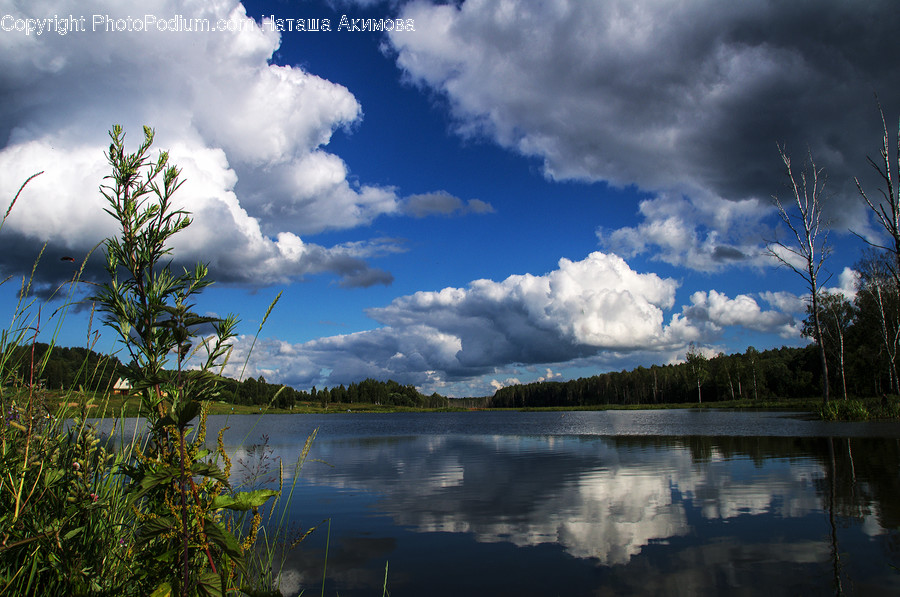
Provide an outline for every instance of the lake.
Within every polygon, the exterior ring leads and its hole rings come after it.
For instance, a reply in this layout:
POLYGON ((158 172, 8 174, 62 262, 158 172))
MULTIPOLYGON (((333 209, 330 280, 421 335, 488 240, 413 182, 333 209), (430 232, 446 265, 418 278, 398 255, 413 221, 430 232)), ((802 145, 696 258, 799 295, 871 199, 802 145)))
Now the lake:
MULTIPOLYGON (((234 459, 233 477, 247 476, 259 466, 260 443, 284 460, 286 477, 294 477, 293 464, 308 434, 319 428, 310 459, 300 472, 291 508, 291 523, 302 530, 330 518, 288 556, 282 577, 284 594, 321 595, 324 566, 326 596, 381 596, 386 564, 392 597, 483 595, 549 596, 642 595, 751 595, 900 594, 900 423, 824 423, 791 413, 664 410, 658 411, 508 412, 230 416, 225 441, 234 459)), ((211 439, 227 417, 210 417, 211 439)))

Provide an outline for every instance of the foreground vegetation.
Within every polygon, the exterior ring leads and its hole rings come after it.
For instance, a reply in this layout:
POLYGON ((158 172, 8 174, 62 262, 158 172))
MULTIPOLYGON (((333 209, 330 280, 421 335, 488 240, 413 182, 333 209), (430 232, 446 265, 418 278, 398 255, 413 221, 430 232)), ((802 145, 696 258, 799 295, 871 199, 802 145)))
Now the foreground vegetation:
MULTIPOLYGON (((173 208, 172 197, 182 183, 164 151, 153 161, 148 154, 154 133, 145 127, 143 142, 135 153, 126 153, 122 129, 114 127, 107 157, 113 172, 101 190, 120 231, 104 243, 109 281, 97 287, 92 300, 129 355, 125 364, 84 354, 75 374, 78 389, 56 395, 56 404, 40 382, 48 369, 52 344, 41 354, 34 343, 44 325, 41 306, 30 297, 31 280, 24 281, 11 326, 0 333, 0 565, 0 594, 25 595, 267 595, 278 595, 278 553, 293 542, 284 529, 291 488, 262 486, 253 477, 232 484, 230 459, 220 437, 207 443, 206 424, 210 404, 218 399, 222 367, 227 361, 237 319, 198 316, 194 303, 199 292, 211 283, 202 264, 178 274, 163 264, 171 237, 191 224, 187 213, 173 208), (102 441, 87 418, 110 411, 111 404, 91 404, 90 396, 108 392, 113 374, 124 376, 146 428, 102 441)), ((64 307, 53 312, 58 326, 79 284, 80 269, 69 283, 64 307)), ((301 468, 312 440, 311 436, 296 463, 301 468)), ((25 187, 26 181, 6 212, 7 216, 25 187)))

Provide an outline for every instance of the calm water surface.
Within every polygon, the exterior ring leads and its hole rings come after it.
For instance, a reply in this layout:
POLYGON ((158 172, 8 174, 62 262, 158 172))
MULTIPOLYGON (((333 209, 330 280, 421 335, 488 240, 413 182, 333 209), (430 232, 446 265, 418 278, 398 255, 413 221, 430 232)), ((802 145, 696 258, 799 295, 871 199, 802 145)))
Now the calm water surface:
MULTIPOLYGON (((284 594, 321 594, 326 539, 329 543, 325 595, 381 595, 385 566, 389 565, 388 586, 391 596, 534 595, 897 595, 900 588, 900 424, 828 424, 781 413, 665 411, 593 412, 285 415, 228 417, 226 442, 236 455, 235 477, 256 469, 259 451, 250 447, 264 441, 284 461, 287 476, 308 434, 319 428, 311 458, 301 471, 292 505, 292 523, 303 529, 330 518, 330 538, 325 524, 288 557, 282 583, 284 594)), ((211 438, 226 417, 210 417, 211 438)))

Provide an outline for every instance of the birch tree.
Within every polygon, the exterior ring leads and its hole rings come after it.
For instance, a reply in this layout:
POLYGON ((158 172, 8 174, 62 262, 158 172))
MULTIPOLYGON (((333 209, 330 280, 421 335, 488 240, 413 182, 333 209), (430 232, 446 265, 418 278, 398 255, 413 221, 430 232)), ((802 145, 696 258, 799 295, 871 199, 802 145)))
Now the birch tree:
POLYGON ((779 262, 796 273, 804 280, 809 291, 813 333, 818 349, 822 372, 822 389, 823 403, 827 404, 829 400, 828 370, 820 316, 820 273, 830 250, 827 224, 823 218, 822 209, 825 197, 824 193, 826 178, 823 169, 817 167, 810 153, 806 162, 799 172, 795 172, 791 160, 784 147, 780 145, 779 152, 784 164, 792 197, 787 203, 776 196, 772 196, 780 217, 789 232, 789 241, 776 240, 767 244, 767 252, 779 262))
POLYGON ((900 384, 898 384, 898 350, 900 343, 900 303, 890 264, 891 260, 887 253, 873 250, 867 253, 856 265, 859 274, 856 301, 862 319, 866 321, 866 325, 877 327, 884 355, 887 361, 890 391, 900 394, 900 384), (877 323, 871 324, 872 318, 877 323))
MULTIPOLYGON (((856 318, 856 307, 840 292, 825 292, 820 295, 820 321, 822 328, 823 340, 825 340, 826 349, 832 357, 837 359, 841 383, 843 399, 847 399, 847 386, 845 370, 845 335, 856 318)), ((813 337, 813 321, 811 309, 803 323, 802 334, 807 337, 813 337)))
MULTIPOLYGON (((888 251, 892 257, 890 267, 895 286, 900 290, 900 199, 898 195, 900 183, 896 180, 896 174, 892 168, 890 154, 890 137, 883 112, 879 105, 879 111, 883 127, 883 138, 880 153, 880 160, 876 161, 867 156, 867 161, 878 174, 884 183, 884 188, 878 190, 881 195, 881 200, 873 200, 863 188, 858 178, 854 179, 861 196, 869 208, 875 215, 877 220, 887 233, 890 239, 887 245, 880 245, 867 240, 870 245, 888 251)), ((900 125, 898 125, 898 134, 896 156, 897 165, 900 169, 900 125)))
POLYGON ((702 392, 701 394, 702 383, 706 380, 708 360, 692 341, 686 353, 686 361, 690 371, 691 379, 696 381, 698 399, 698 403, 702 403, 702 392))
MULTIPOLYGON (((890 238, 884 246, 863 238, 873 247, 884 250, 889 257, 883 262, 889 272, 893 287, 889 295, 900 296, 900 183, 897 179, 897 173, 892 168, 890 151, 891 141, 883 110, 878 106, 883 128, 883 134, 880 159, 876 161, 867 156, 867 161, 877 173, 884 185, 879 191, 881 199, 873 199, 868 195, 857 177, 855 181, 860 195, 870 209, 875 215, 878 222, 890 238)), ((876 282, 869 287, 880 310, 883 340, 891 366, 891 387, 896 392, 900 392, 900 384, 897 373, 897 357, 900 346, 900 330, 888 323, 900 319, 900 308, 894 300, 892 312, 887 312, 886 289, 875 276, 872 281, 876 282)), ((895 159, 900 170, 900 125, 898 125, 898 135, 895 159)))

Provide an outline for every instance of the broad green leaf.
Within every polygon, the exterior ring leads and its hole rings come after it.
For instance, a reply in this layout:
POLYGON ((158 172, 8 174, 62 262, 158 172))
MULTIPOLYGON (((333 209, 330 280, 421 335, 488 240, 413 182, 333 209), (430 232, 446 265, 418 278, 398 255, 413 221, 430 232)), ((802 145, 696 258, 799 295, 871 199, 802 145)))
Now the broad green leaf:
POLYGON ((198 415, 201 409, 201 403, 197 401, 191 401, 187 402, 177 415, 178 422, 180 429, 185 426, 198 415))
POLYGON ((202 573, 199 578, 199 582, 197 588, 199 594, 208 597, 223 597, 223 591, 222 580, 219 575, 210 570, 207 570, 202 573))
POLYGON ((242 571, 246 571, 246 567, 242 549, 235 537, 229 532, 224 529, 216 522, 208 518, 203 519, 204 528, 204 532, 209 540, 227 555, 232 558, 242 571))
POLYGON ((170 532, 176 524, 174 517, 169 516, 167 517, 159 517, 152 519, 141 525, 138 539, 138 543, 145 543, 160 535, 170 532))
POLYGON ((172 563, 175 559, 176 555, 179 555, 179 549, 170 549, 154 557, 156 561, 167 563, 172 563))
POLYGON ((219 495, 213 500, 211 508, 216 509, 223 508, 233 510, 243 511, 262 506, 269 499, 278 495, 278 491, 267 489, 262 489, 249 492, 240 492, 233 496, 227 495, 219 495))
POLYGON ((206 462, 195 462, 191 467, 191 474, 195 476, 201 476, 208 477, 227 483, 228 479, 222 470, 220 469, 214 464, 206 462))
POLYGON ((167 582, 163 582, 154 590, 150 597, 172 597, 173 594, 171 585, 167 582))
POLYGON ((57 468, 48 468, 45 472, 45 479, 44 481, 45 485, 49 487, 64 477, 64 472, 57 468))
POLYGON ((143 496, 154 488, 170 483, 176 476, 177 472, 169 468, 157 471, 153 471, 145 474, 141 480, 139 485, 140 489, 135 493, 132 499, 136 500, 143 496))

